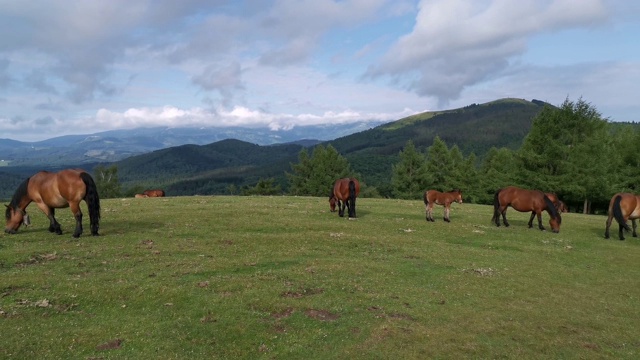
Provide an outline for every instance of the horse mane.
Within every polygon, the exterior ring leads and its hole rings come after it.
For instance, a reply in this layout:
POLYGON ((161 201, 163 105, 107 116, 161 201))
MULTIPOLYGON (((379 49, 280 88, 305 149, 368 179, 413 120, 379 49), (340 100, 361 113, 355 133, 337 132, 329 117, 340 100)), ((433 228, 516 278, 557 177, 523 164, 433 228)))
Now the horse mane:
POLYGON ((30 176, 20 184, 14 193, 9 205, 6 210, 5 216, 8 221, 11 217, 11 208, 15 209, 19 207, 20 202, 23 197, 27 195, 28 191, 28 185, 30 178, 30 176))
POLYGON ((556 218, 558 219, 558 223, 561 224, 562 220, 560 213, 557 210, 555 206, 551 200, 545 194, 543 198, 546 204, 546 209, 552 218, 556 218))

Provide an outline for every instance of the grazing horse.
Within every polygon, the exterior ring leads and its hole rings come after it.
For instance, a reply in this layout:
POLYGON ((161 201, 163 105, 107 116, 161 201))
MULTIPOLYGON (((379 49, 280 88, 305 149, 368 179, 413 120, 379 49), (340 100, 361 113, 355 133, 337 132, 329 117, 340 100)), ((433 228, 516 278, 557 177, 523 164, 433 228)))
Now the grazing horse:
POLYGON ((554 233, 558 233, 561 223, 561 216, 551 200, 541 191, 523 189, 511 186, 499 190, 495 193, 494 200, 494 213, 492 219, 495 222, 496 226, 500 226, 500 215, 502 215, 504 226, 509 226, 506 216, 506 211, 509 206, 520 212, 533 212, 528 223, 529 228, 533 227, 533 219, 537 215, 539 230, 546 230, 542 225, 541 215, 542 211, 547 211, 550 217, 549 223, 554 233))
POLYGON ((62 233, 60 225, 55 218, 55 208, 62 208, 69 207, 76 221, 76 227, 72 237, 78 238, 82 233, 82 213, 80 207, 80 201, 85 200, 89 211, 91 231, 92 235, 97 236, 99 227, 100 211, 100 201, 95 183, 91 176, 83 170, 77 169, 68 169, 55 173, 44 171, 39 172, 24 181, 16 190, 9 205, 6 205, 6 222, 5 233, 15 234, 23 222, 27 224, 29 219, 25 209, 32 201, 41 209, 50 221, 49 231, 58 234, 62 233))
POLYGON ((456 202, 462 205, 462 193, 458 188, 449 192, 440 192, 436 190, 429 190, 424 193, 424 200, 426 211, 426 220, 429 221, 434 222, 433 213, 433 208, 434 204, 440 205, 444 206, 444 221, 450 222, 449 216, 451 203, 456 202))
POLYGON ((149 197, 164 197, 165 195, 165 194, 164 190, 158 189, 155 189, 151 190, 146 190, 141 194, 146 195, 149 197))
POLYGON ((615 218, 619 225, 619 239, 624 241, 623 230, 624 229, 628 231, 632 230, 632 236, 637 238, 636 227, 636 219, 640 218, 640 196, 629 193, 617 193, 611 198, 608 210, 608 217, 606 222, 605 239, 609 239, 609 229, 613 218, 615 218), (632 219, 632 229, 630 229, 626 222, 628 219, 632 219))
POLYGON ((338 210, 339 217, 344 217, 345 206, 348 210, 348 218, 356 218, 356 199, 359 194, 360 188, 360 184, 356 178, 343 178, 335 181, 332 194, 329 200, 332 213, 334 211, 337 204, 338 210))

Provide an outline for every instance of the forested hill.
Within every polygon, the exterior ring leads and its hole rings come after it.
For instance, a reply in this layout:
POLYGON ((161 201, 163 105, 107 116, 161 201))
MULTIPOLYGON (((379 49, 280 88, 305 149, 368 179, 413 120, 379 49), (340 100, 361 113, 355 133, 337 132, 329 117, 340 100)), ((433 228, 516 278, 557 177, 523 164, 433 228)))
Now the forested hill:
MULTIPOLYGON (((492 146, 517 149, 530 129, 532 121, 545 104, 539 101, 529 101, 514 99, 504 99, 484 104, 475 104, 459 109, 437 112, 428 112, 420 114, 327 142, 336 148, 369 185, 381 186, 389 183, 391 176, 391 165, 397 161, 398 154, 408 140, 412 140, 417 147, 423 150, 430 146, 436 134, 450 146, 456 145, 466 154, 473 152, 480 158, 492 146)), ((236 140, 226 140, 207 145, 186 145, 156 151, 117 162, 120 179, 125 189, 136 185, 144 187, 164 187, 170 195, 215 194, 227 193, 230 186, 240 187, 255 185, 259 179, 272 178, 284 188, 287 184, 286 172, 291 172, 291 163, 298 162, 298 155, 303 146, 296 144, 261 146, 236 140)))
POLYGON ((474 104, 458 109, 436 112, 425 112, 358 133, 343 137, 330 142, 336 149, 348 159, 355 170, 361 173, 368 183, 378 185, 390 182, 391 172, 391 165, 397 161, 397 156, 408 140, 412 140, 416 147, 422 151, 432 145, 435 136, 439 136, 448 146, 457 145, 464 154, 468 155, 473 152, 479 159, 492 147, 504 147, 514 150, 519 148, 530 129, 534 118, 548 104, 537 100, 528 101, 519 99, 503 99, 483 104, 474 104))

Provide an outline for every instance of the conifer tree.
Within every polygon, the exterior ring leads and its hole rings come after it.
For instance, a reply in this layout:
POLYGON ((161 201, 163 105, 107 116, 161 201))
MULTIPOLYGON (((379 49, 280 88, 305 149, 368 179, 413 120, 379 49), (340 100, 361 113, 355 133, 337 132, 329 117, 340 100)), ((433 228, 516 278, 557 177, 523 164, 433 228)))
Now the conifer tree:
POLYGON ((394 196, 405 199, 416 199, 421 198, 429 181, 424 155, 420 154, 410 139, 399 154, 399 162, 392 166, 392 184, 394 196))

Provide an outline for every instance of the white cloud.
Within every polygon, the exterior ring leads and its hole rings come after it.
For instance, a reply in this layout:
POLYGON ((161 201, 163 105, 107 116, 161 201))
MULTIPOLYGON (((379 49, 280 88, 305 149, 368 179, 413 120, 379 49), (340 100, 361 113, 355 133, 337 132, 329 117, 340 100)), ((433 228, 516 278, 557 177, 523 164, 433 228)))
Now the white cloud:
POLYGON ((439 98, 441 107, 458 98, 466 87, 485 81, 508 67, 510 59, 525 52, 527 48, 527 39, 534 34, 579 26, 590 26, 607 20, 607 12, 602 0, 584 0, 577 7, 575 1, 565 0, 546 1, 530 0, 515 1, 499 0, 486 2, 459 0, 422 0, 413 32, 400 38, 389 50, 380 63, 371 67, 367 73, 372 77, 389 77, 394 81, 419 94, 439 98))

